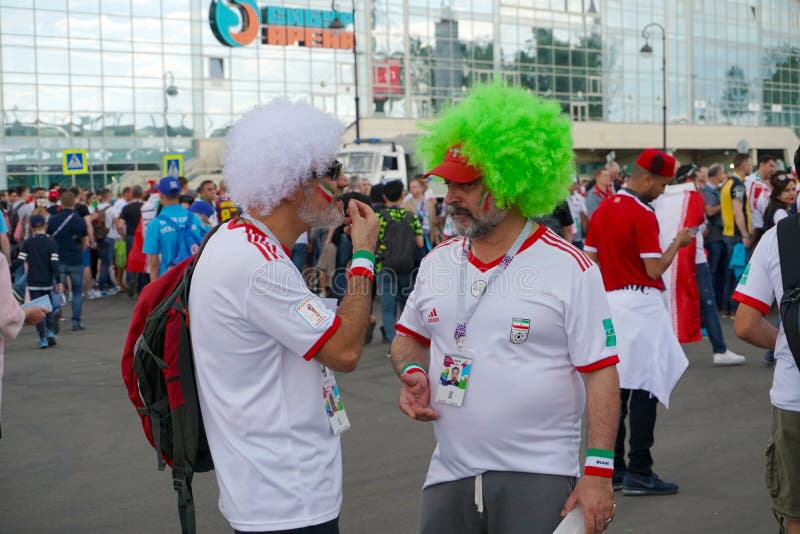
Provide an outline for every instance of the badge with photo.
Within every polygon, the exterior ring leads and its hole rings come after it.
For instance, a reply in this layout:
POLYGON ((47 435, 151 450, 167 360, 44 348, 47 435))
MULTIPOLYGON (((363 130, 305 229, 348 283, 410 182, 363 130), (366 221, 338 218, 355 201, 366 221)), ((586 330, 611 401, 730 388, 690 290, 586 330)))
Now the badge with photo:
POLYGON ((472 362, 471 358, 461 355, 448 354, 450 355, 445 355, 442 370, 439 377, 439 384, 436 395, 436 401, 440 403, 455 406, 461 406, 463 402, 464 396, 468 385, 472 362))

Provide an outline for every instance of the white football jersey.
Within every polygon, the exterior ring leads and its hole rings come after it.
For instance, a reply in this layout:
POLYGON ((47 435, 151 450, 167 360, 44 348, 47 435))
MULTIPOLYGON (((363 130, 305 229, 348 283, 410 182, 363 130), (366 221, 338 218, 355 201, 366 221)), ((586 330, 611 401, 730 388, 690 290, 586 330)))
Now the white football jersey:
POLYGON ((322 394, 322 365, 313 357, 339 327, 339 319, 308 291, 302 277, 280 245, 259 227, 234 220, 227 223, 212 237, 203 252, 193 276, 189 302, 193 348, 200 405, 220 491, 219 508, 234 529, 245 531, 287 530, 323 523, 338 517, 341 503, 341 464, 340 441, 330 428, 322 394))
MULTIPOLYGON (((424 486, 471 477, 489 470, 578 476, 581 424, 586 398, 580 372, 589 372, 618 363, 615 335, 599 269, 585 254, 540 224, 522 246, 507 269, 487 287, 467 328, 464 351, 459 351, 453 335, 463 307, 457 292, 466 239, 454 238, 434 249, 422 262, 415 288, 396 327, 399 334, 414 338, 430 346, 430 381, 432 405, 441 416, 434 423, 437 444, 424 486), (446 383, 442 375, 447 356, 462 353, 473 360, 461 407, 435 403, 437 389, 446 383)), ((478 297, 500 260, 486 264, 469 255, 464 303, 467 307, 478 297)))

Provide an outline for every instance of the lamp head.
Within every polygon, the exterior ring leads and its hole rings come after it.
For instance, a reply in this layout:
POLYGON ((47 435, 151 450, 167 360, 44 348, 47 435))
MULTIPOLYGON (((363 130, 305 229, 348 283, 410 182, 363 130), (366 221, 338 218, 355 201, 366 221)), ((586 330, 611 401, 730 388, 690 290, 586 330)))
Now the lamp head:
POLYGON ((642 47, 640 51, 641 53, 645 55, 649 55, 653 53, 653 49, 652 48, 649 44, 649 42, 646 42, 642 47))

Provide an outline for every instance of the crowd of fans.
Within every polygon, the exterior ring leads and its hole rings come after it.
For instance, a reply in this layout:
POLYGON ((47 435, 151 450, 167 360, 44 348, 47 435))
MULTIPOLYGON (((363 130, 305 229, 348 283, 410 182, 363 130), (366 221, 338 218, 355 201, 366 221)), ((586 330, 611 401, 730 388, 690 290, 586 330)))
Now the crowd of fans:
POLYGON ((166 177, 159 182, 149 181, 146 188, 138 185, 124 187, 115 197, 108 188, 93 191, 76 187, 66 188, 56 185, 49 189, 21 185, 14 189, 0 191, 0 249, 11 267, 14 295, 21 303, 48 295, 53 309, 37 327, 40 349, 55 345, 61 322, 65 320, 68 302, 73 332, 83 330, 82 305, 84 299, 92 300, 123 294, 133 297, 139 294, 149 281, 192 254, 212 226, 238 216, 238 211, 231 201, 224 182, 205 181, 195 190, 189 189, 186 179, 166 177))
MULTIPOLYGON (((166 178, 140 186, 125 186, 115 197, 110 189, 50 188, 20 186, 0 193, 3 216, 0 220, 0 248, 11 266, 15 294, 20 302, 50 293, 54 310, 38 329, 41 348, 54 345, 66 303, 70 303, 72 330, 83 330, 82 300, 108 297, 122 293, 134 297, 150 281, 195 252, 210 228, 240 214, 228 195, 224 181, 205 180, 195 189, 190 189, 185 178, 166 178), (148 231, 149 224, 156 219, 157 224, 148 231)), ((708 166, 684 165, 676 180, 691 179, 705 200, 705 224, 700 227, 715 303, 721 317, 729 319, 736 308, 731 296, 748 256, 764 232, 797 209, 796 178, 793 172, 776 168, 777 157, 761 156, 754 171, 747 155, 738 154, 729 167, 718 162, 708 166)), ((427 180, 417 176, 407 187, 400 180, 373 185, 366 179, 352 179, 344 195, 345 204, 351 198, 370 204, 380 219, 375 292, 380 304, 382 340, 390 343, 395 336, 394 325, 413 287, 414 273, 422 258, 435 246, 453 236, 446 205, 436 199, 427 180)), ((304 275, 309 287, 322 296, 341 299, 346 285, 346 272, 352 253, 350 238, 342 226, 312 229, 298 239, 291 251, 291 260, 304 275)), ((550 214, 536 219, 581 249, 594 212, 601 203, 626 186, 627 176, 614 160, 595 171, 590 180, 575 179, 568 198, 550 214)), ((772 365, 775 359, 767 352, 764 363, 772 365)), ((373 330, 378 318, 370 319, 373 330)))

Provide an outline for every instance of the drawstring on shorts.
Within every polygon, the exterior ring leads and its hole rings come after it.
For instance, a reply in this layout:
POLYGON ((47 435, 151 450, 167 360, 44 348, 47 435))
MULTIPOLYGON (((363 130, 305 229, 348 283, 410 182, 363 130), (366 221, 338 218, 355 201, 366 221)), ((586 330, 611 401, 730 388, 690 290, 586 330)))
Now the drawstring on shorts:
POLYGON ((484 511, 483 493, 482 482, 482 474, 480 474, 475 477, 475 503, 477 510, 477 512, 482 514, 484 511))

